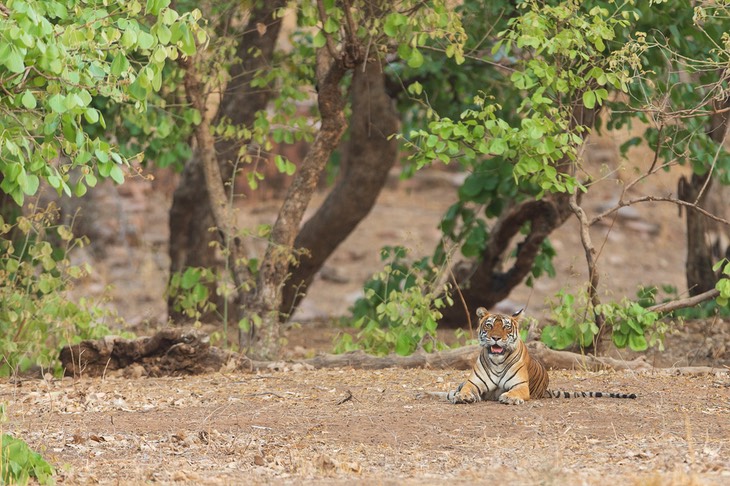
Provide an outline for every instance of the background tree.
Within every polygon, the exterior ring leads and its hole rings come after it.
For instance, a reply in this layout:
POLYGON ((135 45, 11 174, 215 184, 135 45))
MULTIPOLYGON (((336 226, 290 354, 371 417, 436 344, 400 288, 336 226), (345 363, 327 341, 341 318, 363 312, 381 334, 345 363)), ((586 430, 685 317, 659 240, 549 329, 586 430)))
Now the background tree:
POLYGON ((124 106, 133 113, 145 113, 153 94, 160 90, 167 61, 195 54, 196 43, 204 41, 204 34, 198 26, 199 12, 195 11, 182 15, 169 7, 169 0, 148 1, 144 7, 138 2, 88 2, 11 0, 0 4, 0 173, 0 188, 3 192, 0 226, 0 350, 3 357, 0 373, 5 374, 37 364, 47 366, 53 363, 57 354, 54 347, 63 338, 94 336, 109 330, 103 325, 104 312, 87 301, 75 303, 65 293, 76 279, 89 273, 84 266, 73 266, 67 258, 68 250, 85 242, 74 239, 68 228, 55 226, 52 216, 28 206, 25 216, 20 208, 29 196, 36 195, 42 182, 46 183, 64 197, 81 196, 100 179, 109 179, 121 184, 132 160, 140 157, 129 157, 114 144, 114 135, 108 136, 106 130, 113 128, 104 114, 103 106, 124 106), (44 239, 51 230, 58 236, 56 248, 44 239))
MULTIPOLYGON (((709 173, 724 174, 722 107, 713 111, 702 108, 724 102, 726 81, 721 67, 727 54, 727 13, 716 5, 694 10, 687 2, 636 7, 630 1, 619 6, 610 2, 562 2, 547 6, 540 2, 524 2, 515 10, 511 4, 491 5, 498 13, 483 35, 475 36, 466 22, 468 37, 484 48, 468 49, 464 68, 445 69, 437 62, 428 64, 447 76, 409 74, 411 94, 423 94, 424 113, 430 118, 427 130, 416 128, 405 134, 416 168, 432 162, 458 160, 470 174, 459 190, 459 201, 446 213, 441 226, 445 239, 435 253, 434 264, 456 263, 452 273, 464 305, 442 310, 446 320, 462 325, 477 305, 492 305, 506 297, 516 285, 553 270, 551 260, 554 251, 546 237, 572 215, 579 219, 588 267, 586 320, 561 336, 561 347, 576 343, 591 347, 613 329, 616 344, 645 350, 647 329, 658 319, 654 309, 664 312, 699 302, 691 298, 666 307, 645 308, 640 305, 600 302, 598 253, 590 239, 589 227, 625 205, 661 200, 689 208, 689 213, 728 225, 727 221, 704 210, 698 190, 683 201, 673 197, 647 195, 628 201, 625 192, 660 169, 688 160, 702 177, 694 183, 707 195, 709 173), (591 176, 583 170, 580 156, 585 139, 593 128, 600 128, 599 108, 609 102, 614 111, 604 115, 612 128, 634 121, 647 125, 646 139, 657 148, 657 156, 665 160, 661 167, 654 162, 643 175, 627 185, 617 206, 591 218, 580 205, 580 193, 588 190, 591 176), (440 97, 473 92, 473 105, 434 108, 440 97), (476 89, 461 73, 473 70, 483 85, 476 89), (660 129, 650 124, 650 118, 660 112, 660 129), (684 110, 668 110, 670 96, 684 110), (692 119, 708 115, 714 117, 710 125, 692 119), (651 31, 654 40, 649 44, 645 31, 651 31), (464 259, 457 262, 454 251, 459 251, 464 259)), ((691 284, 706 299, 718 295, 704 230, 696 225, 688 230, 690 252, 702 258, 688 260, 688 270, 700 267, 702 275, 690 278, 690 282, 706 281, 703 285, 691 284)), ((464 19, 479 9, 478 2, 465 2, 460 10, 464 19)), ((625 149, 641 141, 635 138, 625 145, 625 149)), ((571 303, 564 308, 573 313, 571 303)))
MULTIPOLYGON (((282 0, 270 2, 256 1, 249 9, 239 2, 221 4, 225 7, 209 13, 214 20, 216 44, 221 46, 221 53, 230 56, 223 66, 225 76, 220 83, 223 87, 217 110, 211 114, 213 126, 226 125, 235 135, 218 136, 215 141, 215 149, 220 166, 221 178, 231 185, 236 166, 243 166, 244 154, 253 138, 252 127, 259 113, 267 108, 268 103, 275 95, 274 86, 254 86, 253 82, 274 63, 274 51, 281 29, 282 20, 281 11, 288 3, 282 0), (248 15, 248 22, 243 21, 243 15, 248 15)), ((196 155, 186 163, 173 197, 169 220, 171 237, 169 248, 171 276, 190 267, 216 268, 220 266, 219 245, 210 245, 216 241, 221 243, 218 232, 208 230, 215 226, 203 173, 203 164, 196 155)), ((168 307, 170 317, 174 320, 183 318, 171 298, 168 307)), ((222 309, 223 298, 216 298, 217 306, 222 309)))
MULTIPOLYGON (((410 24, 408 15, 373 8, 358 8, 348 4, 336 5, 330 1, 303 5, 301 21, 305 27, 319 27, 310 43, 316 50, 316 65, 312 70, 316 75, 317 96, 320 125, 306 156, 297 170, 271 230, 267 247, 254 269, 249 263, 253 261, 237 232, 230 198, 226 193, 218 159, 207 115, 202 115, 202 122, 196 129, 197 152, 202 159, 206 185, 216 226, 222 233, 229 265, 239 297, 236 319, 249 333, 249 340, 257 342, 251 353, 266 356, 276 354, 279 337, 278 332, 283 285, 288 276, 289 266, 298 258, 294 244, 302 218, 319 178, 347 126, 344 111, 343 83, 346 74, 354 69, 362 69, 363 73, 354 77, 356 108, 369 111, 358 115, 364 117, 372 116, 371 101, 377 96, 384 97, 377 72, 381 65, 379 58, 391 52, 390 38, 410 39, 406 54, 413 63, 423 62, 417 46, 441 32, 450 32, 453 39, 458 39, 458 23, 450 10, 441 4, 405 6, 410 15, 428 13, 424 21, 410 24), (389 22, 396 26, 384 32, 381 27, 389 22), (429 25, 433 30, 427 31, 423 25, 429 25)), ((208 94, 200 72, 194 64, 186 63, 186 91, 193 106, 204 114, 208 94)), ((327 234, 336 241, 354 227, 351 223, 345 231, 329 232, 334 215, 327 215, 327 222, 317 228, 315 224, 309 226, 321 234, 327 234)), ((377 125, 365 123, 358 133, 372 132, 377 125)), ((376 100, 377 107, 387 106, 387 101, 376 100)), ((379 173, 377 185, 382 186, 384 175, 379 173)), ((382 139, 390 133, 378 134, 382 139)), ((355 216, 362 218, 367 211, 355 216)), ((392 155, 386 163, 392 164, 392 155)), ((326 251, 333 251, 335 244, 326 251)))

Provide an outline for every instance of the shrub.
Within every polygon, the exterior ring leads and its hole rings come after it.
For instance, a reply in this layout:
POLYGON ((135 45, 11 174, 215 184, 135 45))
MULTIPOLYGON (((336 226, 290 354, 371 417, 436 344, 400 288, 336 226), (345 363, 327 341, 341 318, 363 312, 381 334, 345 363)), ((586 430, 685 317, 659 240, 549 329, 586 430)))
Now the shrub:
POLYGON ((336 339, 335 352, 339 353, 359 349, 373 354, 382 355, 392 352, 402 355, 409 355, 420 347, 429 352, 439 349, 443 349, 447 346, 437 339, 436 331, 441 314, 440 309, 453 304, 449 291, 449 284, 437 285, 438 274, 435 268, 430 266, 427 257, 409 265, 406 260, 407 249, 399 247, 384 247, 381 252, 382 259, 389 262, 382 271, 374 275, 365 285, 364 296, 353 305, 353 326, 361 331, 353 338, 350 334, 343 334, 336 339))
POLYGON ((69 228, 63 226, 49 227, 50 216, 47 211, 28 217, 20 216, 15 224, 7 224, 0 217, 0 351, 3 357, 0 367, 0 376, 6 376, 16 371, 24 371, 35 365, 43 367, 58 367, 57 356, 60 343, 76 343, 83 339, 93 339, 109 334, 109 329, 102 323, 110 317, 110 311, 103 309, 89 299, 81 298, 76 302, 68 295, 75 281, 88 275, 90 270, 88 265, 72 265, 67 255, 73 247, 84 245, 86 240, 74 238, 69 228), (54 247, 45 237, 54 232, 60 239, 63 248, 54 247))

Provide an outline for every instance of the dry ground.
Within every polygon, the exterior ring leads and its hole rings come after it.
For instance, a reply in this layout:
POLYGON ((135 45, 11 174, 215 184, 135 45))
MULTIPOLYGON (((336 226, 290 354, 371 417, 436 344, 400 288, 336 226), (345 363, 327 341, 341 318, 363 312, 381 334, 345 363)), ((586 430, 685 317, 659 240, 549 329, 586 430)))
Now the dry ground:
POLYGON ((389 369, 381 371, 341 370, 314 371, 274 370, 259 374, 224 373, 195 377, 128 380, 117 378, 50 381, 34 380, 0 384, 0 401, 7 402, 12 422, 4 428, 26 439, 58 467, 58 482, 120 484, 149 482, 203 484, 439 484, 446 480, 464 480, 475 483, 558 484, 730 484, 730 378, 726 372, 674 376, 664 373, 552 372, 552 388, 637 392, 639 399, 551 399, 531 401, 519 407, 491 402, 458 407, 435 399, 416 399, 418 390, 448 390, 465 377, 463 371, 389 369))

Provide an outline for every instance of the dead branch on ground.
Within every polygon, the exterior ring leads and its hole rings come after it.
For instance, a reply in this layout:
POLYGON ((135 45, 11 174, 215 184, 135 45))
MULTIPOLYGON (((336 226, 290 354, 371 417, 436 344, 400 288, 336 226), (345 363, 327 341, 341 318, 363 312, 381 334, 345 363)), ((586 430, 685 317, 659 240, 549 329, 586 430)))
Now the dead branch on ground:
MULTIPOLYGON (((471 369, 480 349, 475 345, 431 353, 419 351, 409 356, 391 355, 380 357, 357 351, 337 355, 323 354, 310 359, 286 362, 282 361, 255 361, 236 353, 211 346, 208 335, 199 330, 191 329, 170 328, 158 332, 155 336, 129 339, 112 336, 97 340, 86 340, 71 346, 66 346, 61 350, 60 359, 66 375, 77 377, 98 377, 117 372, 127 376, 139 376, 141 367, 147 376, 179 376, 224 371, 250 371, 281 369, 297 369, 351 368, 372 370, 388 368, 471 369)), ((652 368, 643 358, 627 361, 578 354, 565 351, 555 351, 538 342, 527 343, 531 355, 540 360, 550 369, 582 369, 586 370, 621 369, 643 370, 652 368)))

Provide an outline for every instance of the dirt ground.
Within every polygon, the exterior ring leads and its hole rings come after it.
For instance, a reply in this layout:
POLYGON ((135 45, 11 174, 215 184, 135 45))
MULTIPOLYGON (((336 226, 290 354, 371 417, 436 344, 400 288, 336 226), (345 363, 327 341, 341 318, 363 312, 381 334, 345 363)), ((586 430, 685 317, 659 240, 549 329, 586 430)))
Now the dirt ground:
MULTIPOLYGON (((446 480, 504 484, 730 484, 730 327, 726 321, 712 319, 690 322, 667 339, 667 351, 646 353, 647 362, 671 369, 652 372, 620 372, 552 371, 551 384, 554 389, 634 392, 637 400, 597 399, 536 400, 515 408, 491 402, 459 407, 433 399, 416 400, 418 391, 447 391, 463 381, 467 372, 452 370, 308 370, 296 365, 259 373, 227 372, 191 377, 129 379, 110 374, 105 378, 0 381, 0 403, 7 403, 9 420, 1 429, 21 437, 56 465, 60 484, 133 484, 150 482, 202 484, 436 484, 446 480), (715 368, 710 372, 687 374, 673 368, 702 365, 715 368)), ((382 266, 378 250, 385 245, 406 245, 415 259, 430 254, 439 237, 438 220, 453 200, 460 175, 440 170, 427 170, 408 182, 393 177, 372 212, 334 255, 319 275, 287 334, 286 358, 300 358, 331 350, 332 338, 341 330, 332 323, 359 297, 363 282, 382 266)), ((128 328, 143 336, 167 324, 164 293, 168 267, 165 244, 170 191, 159 185, 131 186, 112 194, 109 237, 101 253, 88 250, 75 258, 92 261, 95 271, 78 290, 85 296, 108 295, 128 328)), ((684 224, 673 205, 644 204, 623 212, 614 223, 594 228, 592 235, 599 251, 602 297, 607 300, 635 297, 639 284, 671 284, 684 294, 684 224)), ((511 310, 527 305, 529 315, 543 321, 549 317, 549 300, 560 287, 574 293, 583 288, 587 273, 575 223, 571 221, 550 238, 558 252, 555 279, 540 279, 534 288, 519 286, 499 309, 511 310)), ((583 204, 592 217, 618 197, 618 185, 609 177, 594 186, 583 204)), ((597 175, 615 173, 616 145, 604 140, 592 147, 589 160, 597 175)), ((250 226, 271 221, 277 203, 262 201, 241 213, 241 223, 250 226)), ((664 196, 676 192, 676 172, 640 184, 640 192, 664 196)), ((619 169, 618 177, 629 181, 637 172, 619 169)), ((614 349, 614 357, 632 359, 636 354, 614 349)), ((312 212, 324 197, 324 192, 313 201, 312 212)))
POLYGON ((47 381, 36 380, 0 385, 0 399, 9 405, 12 432, 26 439, 57 466, 59 482, 71 484, 88 483, 121 484, 149 482, 203 484, 435 484, 449 479, 483 484, 508 481, 526 484, 725 484, 730 482, 730 380, 727 373, 676 376, 662 373, 552 372, 552 388, 571 390, 616 390, 638 393, 638 399, 543 399, 512 407, 494 402, 457 406, 434 399, 416 399, 419 390, 447 390, 464 378, 464 371, 406 370, 389 369, 381 371, 330 370, 326 371, 275 370, 258 374, 223 373, 196 377, 129 380, 118 378, 47 381))

